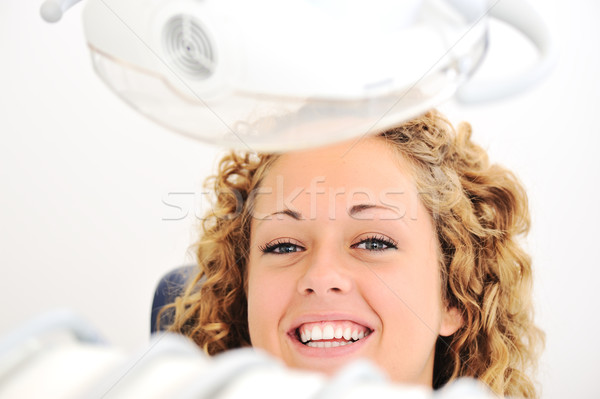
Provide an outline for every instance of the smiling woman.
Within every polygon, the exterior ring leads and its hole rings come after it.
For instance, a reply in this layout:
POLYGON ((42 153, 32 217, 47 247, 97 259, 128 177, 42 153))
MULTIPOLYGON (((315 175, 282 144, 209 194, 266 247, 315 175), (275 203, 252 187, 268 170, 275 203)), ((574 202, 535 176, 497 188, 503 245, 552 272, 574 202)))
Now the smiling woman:
POLYGON ((265 176, 261 186, 263 190, 254 203, 254 214, 268 215, 260 219, 252 217, 248 266, 248 324, 252 345, 266 350, 292 366, 332 373, 355 357, 369 358, 386 370, 394 380, 431 386, 433 378, 434 346, 439 335, 450 336, 463 323, 456 308, 447 309, 442 301, 438 246, 433 221, 420 201, 408 166, 384 140, 368 138, 349 149, 352 143, 343 143, 319 149, 282 155, 265 176), (286 204, 279 200, 296 191, 301 193, 286 204), (282 205, 296 208, 282 210, 282 205))
POLYGON ((222 160, 218 174, 210 181, 217 196, 212 213, 205 219, 198 248, 199 274, 175 305, 176 317, 171 329, 189 336, 210 355, 241 346, 260 347, 293 367, 332 373, 355 358, 366 358, 377 364, 395 381, 437 388, 458 377, 472 375, 500 394, 535 398, 536 390, 528 375, 535 365, 543 335, 532 322, 530 260, 517 241, 529 228, 526 195, 513 174, 488 162, 485 152, 470 141, 470 127, 465 124, 457 131, 434 110, 399 127, 356 142, 347 142, 317 149, 274 155, 231 154, 222 160))

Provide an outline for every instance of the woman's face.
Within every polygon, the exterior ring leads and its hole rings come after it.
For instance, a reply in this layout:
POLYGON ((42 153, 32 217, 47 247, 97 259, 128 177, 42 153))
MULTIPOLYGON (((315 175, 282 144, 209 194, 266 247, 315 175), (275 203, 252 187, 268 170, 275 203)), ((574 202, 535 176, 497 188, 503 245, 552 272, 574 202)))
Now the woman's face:
POLYGON ((393 380, 431 386, 435 343, 438 335, 450 335, 461 325, 460 317, 455 309, 446 309, 442 300, 437 239, 432 220, 420 200, 407 164, 380 139, 369 138, 352 147, 350 142, 324 148, 286 154, 280 157, 266 175, 260 190, 254 193, 255 199, 248 270, 248 322, 252 344, 282 359, 287 365, 331 374, 354 359, 367 358, 379 365, 393 380))

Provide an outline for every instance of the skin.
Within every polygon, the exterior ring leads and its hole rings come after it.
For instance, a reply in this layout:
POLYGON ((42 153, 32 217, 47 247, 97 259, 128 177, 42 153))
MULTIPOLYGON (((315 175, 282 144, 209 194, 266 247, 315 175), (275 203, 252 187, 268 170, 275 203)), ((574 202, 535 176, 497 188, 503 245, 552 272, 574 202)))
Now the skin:
POLYGON ((251 244, 248 267, 248 322, 252 345, 279 357, 289 366, 332 374, 355 358, 367 358, 387 372, 393 381, 432 386, 435 341, 439 335, 452 335, 463 323, 456 309, 446 307, 442 300, 437 239, 432 219, 418 198, 414 181, 407 163, 380 138, 367 138, 351 148, 348 142, 317 149, 285 154, 278 159, 266 176, 256 197, 254 216, 251 227, 251 244), (296 332, 303 324, 348 326, 368 332, 366 337, 348 345, 329 348, 312 348, 301 343, 296 332))

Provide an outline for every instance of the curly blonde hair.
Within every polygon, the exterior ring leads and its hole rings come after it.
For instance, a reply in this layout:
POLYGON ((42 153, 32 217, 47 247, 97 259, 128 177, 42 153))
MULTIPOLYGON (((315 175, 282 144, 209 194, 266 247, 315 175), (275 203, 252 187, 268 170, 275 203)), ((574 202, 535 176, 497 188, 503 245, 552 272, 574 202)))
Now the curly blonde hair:
MULTIPOLYGON (((522 397, 538 397, 535 386, 528 374, 534 372, 545 335, 533 323, 531 259, 518 241, 528 232, 530 223, 526 193, 514 174, 499 165, 490 164, 486 152, 471 141, 471 126, 464 122, 457 130, 437 111, 430 112, 378 135, 411 163, 420 197, 434 220, 441 251, 440 267, 443 295, 447 305, 457 308, 462 314, 464 325, 450 337, 439 337, 436 345, 433 387, 437 388, 458 377, 469 376, 477 378, 498 394, 522 397)), ((189 336, 210 356, 229 349, 250 345, 247 315, 247 263, 249 248, 250 226, 253 203, 252 195, 278 156, 274 154, 231 153, 221 160, 217 173, 206 182, 216 194, 214 207, 203 221, 203 234, 197 245, 199 272, 182 296, 173 303, 175 318, 169 329, 189 336)))

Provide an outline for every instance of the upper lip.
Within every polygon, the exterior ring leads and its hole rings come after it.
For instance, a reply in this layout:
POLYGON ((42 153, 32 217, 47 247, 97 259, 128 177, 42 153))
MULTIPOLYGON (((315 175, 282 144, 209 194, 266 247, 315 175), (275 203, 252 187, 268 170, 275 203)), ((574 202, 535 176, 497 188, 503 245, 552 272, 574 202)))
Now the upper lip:
POLYGON ((306 323, 330 321, 348 321, 367 327, 371 332, 375 330, 372 324, 362 318, 358 317, 355 315, 344 313, 314 313, 312 314, 305 314, 298 317, 294 318, 288 331, 289 334, 295 334, 299 327, 306 323))

